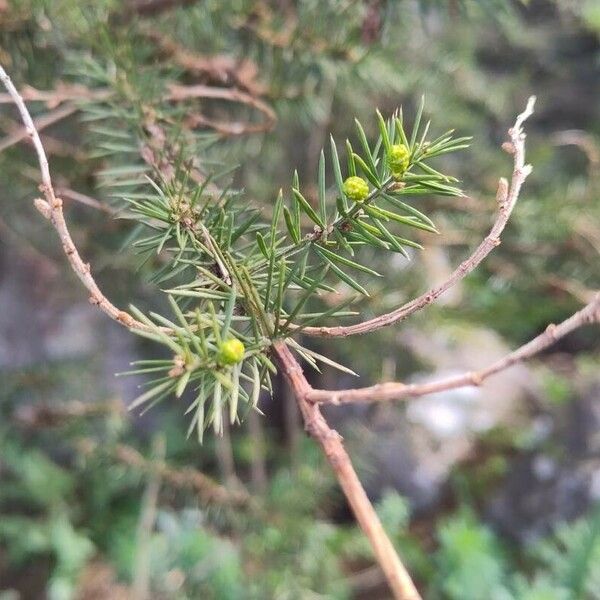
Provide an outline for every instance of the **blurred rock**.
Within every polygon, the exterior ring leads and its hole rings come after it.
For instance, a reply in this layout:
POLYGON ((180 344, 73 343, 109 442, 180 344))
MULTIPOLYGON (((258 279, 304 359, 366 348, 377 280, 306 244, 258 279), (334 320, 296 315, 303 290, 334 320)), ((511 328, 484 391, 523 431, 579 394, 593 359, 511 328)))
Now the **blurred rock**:
MULTIPOLYGON (((454 465, 466 458, 471 451, 478 435, 498 426, 516 427, 523 423, 529 398, 535 395, 535 388, 529 368, 524 365, 517 365, 488 379, 481 387, 468 387, 445 391, 409 401, 405 412, 411 426, 410 431, 411 449, 418 466, 413 476, 429 482, 437 491, 441 488, 454 465)), ((401 335, 402 342, 412 349, 422 361, 429 363, 435 371, 433 375, 416 375, 412 381, 424 381, 452 376, 467 371, 478 370, 501 358, 511 350, 494 331, 487 329, 452 325, 429 331, 410 329, 401 335)))
MULTIPOLYGON (((394 488, 409 497, 416 511, 432 509, 440 498, 441 492, 453 467, 470 455, 478 434, 499 426, 516 427, 524 422, 529 401, 537 392, 528 366, 517 365, 489 379, 482 387, 457 389, 407 401, 405 409, 398 403, 384 403, 374 407, 360 406, 342 409, 331 409, 328 414, 346 433, 350 446, 358 449, 352 454, 361 467, 361 474, 370 496, 376 498, 387 488, 394 488)), ((430 366, 432 372, 415 374, 411 381, 427 381, 481 368, 504 356, 511 350, 493 330, 465 325, 444 326, 434 328, 406 329, 399 337, 401 345, 408 348, 424 363, 430 366)))
MULTIPOLYGON (((129 369, 130 363, 138 358, 136 338, 87 302, 85 291, 75 282, 71 285, 64 283, 74 276, 65 269, 60 269, 50 260, 9 244, 2 244, 0 255, 0 370, 15 370, 62 361, 95 360, 101 359, 94 388, 102 391, 108 396, 117 397, 128 403, 137 396, 140 379, 135 377, 115 378, 115 373, 129 369)), ((81 398, 88 401, 94 398, 81 398)))
POLYGON ((500 531, 520 543, 528 543, 549 533, 558 522, 571 520, 583 514, 589 506, 598 502, 600 498, 600 381, 595 381, 562 411, 556 411, 552 436, 547 439, 542 449, 517 458, 510 467, 508 476, 487 505, 487 516, 500 531))

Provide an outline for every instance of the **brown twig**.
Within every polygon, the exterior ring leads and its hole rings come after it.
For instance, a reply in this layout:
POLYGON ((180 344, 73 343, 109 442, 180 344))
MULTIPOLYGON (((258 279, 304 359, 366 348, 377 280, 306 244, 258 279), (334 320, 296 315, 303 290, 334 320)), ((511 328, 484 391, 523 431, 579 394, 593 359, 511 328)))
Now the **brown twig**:
MULTIPOLYGON (((226 488, 204 474, 192 468, 176 469, 164 460, 148 460, 133 447, 118 443, 110 452, 121 462, 135 469, 150 473, 155 472, 170 485, 177 488, 192 488, 199 494, 203 501, 240 506, 251 506, 252 498, 239 481, 234 489, 226 488)), ((102 415, 125 415, 126 411, 122 402, 116 399, 99 402, 89 403, 78 401, 73 401, 55 405, 31 405, 20 407, 15 413, 15 420, 18 424, 31 428, 59 426, 76 419, 102 415)), ((77 444, 77 449, 84 455, 88 456, 100 451, 98 444, 89 438, 83 438, 77 444)))
POLYGON ((533 112, 535 97, 530 97, 525 110, 518 116, 514 125, 509 131, 510 140, 502 147, 514 157, 514 166, 510 186, 504 178, 500 178, 497 193, 498 214, 490 232, 469 258, 462 262, 446 281, 440 285, 431 289, 415 299, 388 313, 354 325, 330 327, 307 327, 303 329, 303 334, 311 336, 328 337, 344 337, 352 335, 368 333, 401 321, 421 309, 429 305, 474 270, 492 250, 500 244, 500 237, 510 217, 518 198, 522 186, 532 167, 525 164, 525 135, 522 128, 523 123, 533 112))
POLYGON ((185 86, 176 84, 172 84, 168 87, 170 100, 176 102, 194 98, 217 99, 249 106, 264 115, 265 119, 260 123, 232 123, 215 121, 196 113, 189 116, 186 123, 189 127, 208 126, 225 134, 238 135, 249 133, 268 131, 273 127, 277 119, 275 112, 267 103, 248 93, 235 88, 216 87, 200 84, 185 86))
POLYGON ((573 145, 581 149, 585 154, 590 165, 590 171, 593 173, 600 163, 600 148, 594 136, 585 131, 577 130, 566 130, 557 132, 552 137, 553 143, 558 146, 573 145))
POLYGON ((125 415, 126 411, 122 402, 117 399, 94 402, 73 401, 56 404, 22 405, 17 408, 14 416, 17 423, 30 428, 41 428, 58 426, 76 419, 102 415, 125 415))
MULTIPOLYGON (((63 178, 59 176, 55 191, 56 195, 64 200, 70 200, 108 214, 108 215, 115 216, 122 213, 109 205, 81 192, 68 188, 63 178)), ((19 172, 25 177, 33 181, 39 180, 39 170, 27 165, 22 165, 19 172)))
POLYGON ((565 292, 569 294, 579 301, 585 304, 591 302, 598 292, 588 288, 576 281, 564 279, 555 275, 549 275, 544 277, 544 281, 554 288, 565 292))
POLYGON ((155 44, 160 56, 168 58, 170 63, 176 63, 193 76, 202 78, 203 82, 209 81, 222 86, 234 86, 254 96, 262 96, 266 91, 265 86, 258 81, 259 69, 256 63, 247 57, 241 58, 226 54, 206 55, 198 53, 181 45, 172 38, 153 26, 141 24, 139 28, 139 32, 155 44))
POLYGON ((26 129, 27 135, 31 140, 36 150, 42 178, 42 183, 40 187, 45 199, 39 198, 34 201, 36 207, 41 214, 51 222, 58 234, 69 263, 77 276, 90 293, 90 302, 97 306, 111 318, 125 326, 139 328, 146 331, 148 327, 114 305, 106 298, 96 283, 92 275, 89 263, 85 263, 81 257, 73 241, 64 217, 62 200, 55 194, 49 169, 47 157, 38 132, 25 103, 4 69, 0 65, 0 79, 17 107, 26 129))
POLYGON ((134 0, 128 4, 127 8, 120 13, 115 13, 114 20, 121 22, 127 22, 137 17, 150 17, 155 16, 167 11, 180 7, 186 7, 195 4, 199 0, 134 0))
POLYGON ((313 389, 306 394, 306 398, 312 403, 323 403, 340 404, 344 403, 381 401, 416 397, 467 386, 479 386, 489 377, 518 363, 531 358, 552 345, 559 339, 586 324, 595 323, 600 323, 600 294, 596 294, 595 298, 583 308, 558 325, 550 324, 545 331, 524 345, 483 369, 431 382, 419 384, 405 384, 398 382, 383 383, 368 387, 344 390, 321 390, 313 389))
MULTIPOLYGON (((201 98, 222 100, 247 106, 263 115, 263 121, 255 123, 218 121, 210 119, 198 113, 191 113, 188 125, 195 127, 204 126, 212 128, 225 135, 240 135, 268 131, 273 128, 277 120, 277 116, 271 106, 253 94, 234 87, 218 87, 200 84, 192 85, 171 84, 168 88, 165 100, 176 103, 201 98)), ((27 87, 20 96, 22 100, 29 102, 43 102, 52 107, 56 107, 65 102, 75 102, 79 100, 94 101, 107 100, 113 95, 113 91, 107 88, 89 89, 80 85, 61 84, 53 90, 38 90, 32 87, 27 87)), ((0 95, 0 104, 14 102, 14 96, 10 93, 0 95)), ((76 105, 72 103, 73 108, 72 113, 79 109, 76 105)), ((29 134, 25 133, 18 139, 22 139, 29 134)))
POLYGON ((308 432, 321 446, 360 526, 369 540, 376 558, 385 574, 395 598, 403 600, 417 600, 421 598, 406 569, 399 558, 380 521, 354 469, 350 458, 343 445, 341 436, 328 425, 321 413, 319 406, 308 400, 312 389, 305 377, 301 368, 284 341, 276 341, 273 348, 283 372, 294 392, 308 432))
MULTIPOLYGON (((42 102, 52 109, 63 103, 68 101, 87 100, 104 100, 111 96, 113 91, 107 88, 101 88, 91 89, 79 84, 69 84, 60 82, 53 90, 39 90, 31 86, 24 86, 23 90, 19 93, 20 97, 26 102, 42 102)), ((9 92, 0 95, 0 104, 14 103, 14 96, 9 92)))
POLYGON ((290 4, 285 12, 283 24, 280 22, 282 15, 281 9, 272 7, 266 2, 255 2, 253 12, 242 19, 232 20, 232 26, 237 29, 243 29, 249 31, 261 41, 270 46, 287 50, 294 50, 298 49, 307 50, 317 55, 329 55, 347 62, 354 63, 359 61, 362 55, 361 50, 351 47, 346 47, 336 43, 327 37, 307 36, 301 26, 296 9, 290 4))
POLYGON ((56 190, 57 195, 64 199, 68 199, 108 214, 115 217, 118 213, 118 211, 107 204, 99 201, 87 195, 67 187, 59 186, 56 190))

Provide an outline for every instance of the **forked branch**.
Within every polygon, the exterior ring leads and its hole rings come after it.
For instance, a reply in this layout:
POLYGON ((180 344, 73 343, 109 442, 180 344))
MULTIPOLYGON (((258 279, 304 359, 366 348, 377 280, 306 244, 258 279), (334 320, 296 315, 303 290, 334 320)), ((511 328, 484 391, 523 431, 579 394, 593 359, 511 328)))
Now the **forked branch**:
POLYGON ((421 384, 406 384, 399 382, 389 382, 368 387, 344 390, 324 390, 312 389, 306 395, 307 400, 314 403, 324 403, 337 404, 359 402, 370 402, 390 400, 406 399, 467 386, 479 386, 489 377, 502 371, 517 363, 530 359, 552 345, 559 339, 586 324, 600 323, 600 292, 586 306, 558 325, 550 324, 544 332, 519 348, 481 370, 468 372, 456 376, 421 384))
POLYGON ((341 436, 329 426, 320 411, 320 407, 309 400, 309 396, 313 391, 305 377, 300 366, 284 341, 276 341, 273 348, 283 372, 296 397, 307 431, 321 447, 341 487, 358 523, 369 540, 376 558, 384 573, 395 598, 402 600, 419 600, 421 597, 387 535, 355 471, 350 458, 343 445, 341 436))
MULTIPOLYGON (((376 557, 388 580, 395 597, 405 600, 419 600, 420 596, 390 542, 353 468, 351 461, 342 444, 340 436, 327 425, 318 406, 309 402, 306 395, 311 389, 303 374, 302 370, 283 341, 276 341, 273 347, 281 366, 297 397, 307 428, 322 447, 354 512, 358 521, 371 543, 376 557)), ((52 223, 60 238, 71 267, 91 294, 91 301, 99 306, 107 315, 126 326, 144 329, 148 327, 116 307, 104 296, 91 274, 89 265, 82 260, 73 242, 64 218, 61 200, 55 194, 49 170, 47 157, 37 130, 25 104, 6 72, 0 67, 0 78, 14 101, 36 150, 42 176, 41 189, 46 199, 36 199, 35 204, 39 211, 52 223)))

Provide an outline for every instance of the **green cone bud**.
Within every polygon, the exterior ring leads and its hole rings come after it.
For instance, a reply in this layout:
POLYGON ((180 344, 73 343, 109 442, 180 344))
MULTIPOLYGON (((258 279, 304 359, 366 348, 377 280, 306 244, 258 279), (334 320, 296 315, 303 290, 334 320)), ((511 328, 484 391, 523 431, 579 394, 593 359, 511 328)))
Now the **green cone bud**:
POLYGON ((369 194, 369 187, 367 181, 357 176, 351 176, 344 181, 343 188, 343 192, 348 198, 357 202, 362 202, 369 194))
POLYGON ((245 345, 239 340, 234 338, 224 341, 221 345, 219 352, 219 363, 226 365, 233 365, 242 361, 245 351, 245 345))
POLYGON ((410 153, 407 147, 403 144, 396 144, 391 147, 387 158, 388 164, 393 176, 396 180, 400 179, 408 167, 410 160, 410 153))

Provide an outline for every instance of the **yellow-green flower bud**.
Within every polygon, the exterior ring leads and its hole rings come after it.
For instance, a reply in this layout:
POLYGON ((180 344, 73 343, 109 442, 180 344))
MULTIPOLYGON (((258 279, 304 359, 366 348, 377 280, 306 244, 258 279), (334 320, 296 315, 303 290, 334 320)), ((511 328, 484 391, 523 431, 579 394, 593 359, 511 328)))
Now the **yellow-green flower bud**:
POLYGON ((223 342, 220 347, 218 361, 224 365, 233 365, 242 361, 245 353, 245 346, 240 340, 233 338, 223 342))
POLYGON ((367 182, 359 176, 351 176, 344 181, 343 188, 343 192, 348 198, 357 202, 361 202, 365 200, 369 194, 369 187, 367 182))
POLYGON ((410 153, 407 147, 403 144, 396 144, 391 146, 387 159, 388 165, 395 180, 400 179, 408 167, 410 160, 410 153))

